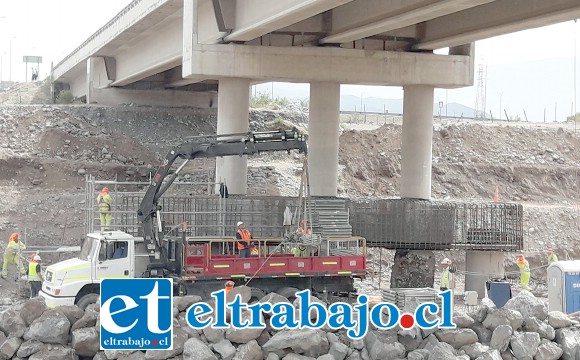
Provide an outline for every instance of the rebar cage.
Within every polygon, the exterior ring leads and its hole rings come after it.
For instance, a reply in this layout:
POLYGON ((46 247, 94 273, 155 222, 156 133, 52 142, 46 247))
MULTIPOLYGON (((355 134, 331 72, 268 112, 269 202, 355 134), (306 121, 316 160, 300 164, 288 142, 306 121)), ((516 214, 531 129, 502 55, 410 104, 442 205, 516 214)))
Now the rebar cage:
MULTIPOLYGON (((348 211, 343 200, 319 198, 305 201, 297 197, 267 196, 230 196, 225 198, 213 193, 214 184, 208 187, 206 182, 196 183, 177 182, 159 199, 160 213, 164 233, 171 235, 172 231, 181 232, 181 224, 187 224, 186 235, 200 237, 235 236, 237 222, 242 221, 250 228, 254 237, 282 237, 289 231, 293 231, 299 226, 310 228, 314 232, 326 237, 338 236, 351 237, 352 233, 348 218, 348 211), (284 213, 287 207, 290 211, 292 216, 290 225, 284 225, 284 213), (207 193, 200 194, 200 189, 210 189, 207 193), (300 225, 300 219, 305 219, 305 223, 300 225)), ((86 182, 85 206, 85 232, 89 233, 100 230, 99 206, 95 200, 101 187, 108 186, 113 200, 111 212, 113 218, 109 229, 120 230, 135 236, 142 236, 142 228, 137 216, 137 211, 148 186, 149 182, 132 182, 100 181, 88 175, 86 182)))
POLYGON ((367 246, 394 249, 427 250, 448 250, 455 249, 491 251, 517 251, 523 249, 523 206, 518 204, 428 201, 407 199, 359 199, 347 201, 354 233, 367 239, 367 246))
MULTIPOLYGON (((296 197, 268 196, 231 196, 226 198, 213 194, 214 184, 208 181, 195 183, 176 182, 159 202, 164 233, 177 235, 183 223, 187 224, 186 235, 199 237, 208 236, 234 236, 237 222, 242 221, 249 227, 255 237, 280 237, 300 226, 300 219, 306 219, 306 226, 324 237, 350 237, 354 234, 366 239, 367 246, 392 249, 427 250, 448 250, 453 249, 503 251, 517 251, 523 249, 523 206, 516 204, 433 201, 406 199, 347 199, 314 197, 306 202, 296 197), (292 226, 284 225, 284 213, 287 206, 292 215, 292 226)), ((135 236, 142 236, 137 210, 148 186, 148 182, 131 182, 99 181, 87 176, 85 219, 86 233, 98 231, 100 226, 98 206, 96 199, 98 191, 104 186, 108 186, 113 200, 111 229, 124 231, 135 236)))

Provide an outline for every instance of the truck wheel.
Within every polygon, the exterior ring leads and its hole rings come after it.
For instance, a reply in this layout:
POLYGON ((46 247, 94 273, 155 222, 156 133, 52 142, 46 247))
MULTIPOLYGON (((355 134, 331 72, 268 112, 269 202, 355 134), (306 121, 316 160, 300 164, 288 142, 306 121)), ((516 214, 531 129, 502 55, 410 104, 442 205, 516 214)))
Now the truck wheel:
POLYGON ((300 291, 299 289, 292 287, 281 287, 276 293, 287 298, 290 302, 293 302, 296 298, 295 294, 300 291))
POLYGON ((99 297, 99 294, 91 293, 89 293, 80 298, 76 305, 82 310, 84 311, 88 305, 93 304, 91 303, 96 303, 99 297))
POLYGON ((251 290, 251 297, 249 302, 252 303, 256 302, 263 298, 265 295, 264 291, 258 288, 252 287, 251 290))

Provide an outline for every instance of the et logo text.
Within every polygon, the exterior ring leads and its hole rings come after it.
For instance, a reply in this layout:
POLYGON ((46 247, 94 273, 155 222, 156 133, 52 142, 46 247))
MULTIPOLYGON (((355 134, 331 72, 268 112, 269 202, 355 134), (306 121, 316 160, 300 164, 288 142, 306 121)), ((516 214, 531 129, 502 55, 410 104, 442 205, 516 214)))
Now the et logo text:
POLYGON ((156 278, 154 279, 103 279, 101 283, 100 306, 100 350, 173 350, 173 279, 156 278))

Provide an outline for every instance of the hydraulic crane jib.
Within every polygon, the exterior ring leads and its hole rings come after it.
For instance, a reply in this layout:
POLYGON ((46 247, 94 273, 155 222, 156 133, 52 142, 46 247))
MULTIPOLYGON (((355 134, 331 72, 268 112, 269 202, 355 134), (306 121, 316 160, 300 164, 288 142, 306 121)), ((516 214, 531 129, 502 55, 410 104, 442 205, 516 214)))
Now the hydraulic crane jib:
POLYGON ((228 134, 197 137, 195 138, 203 141, 193 141, 182 144, 171 149, 167 154, 162 164, 153 177, 148 189, 141 202, 137 215, 142 224, 144 237, 153 267, 169 267, 169 262, 167 251, 161 243, 162 236, 160 223, 158 225, 157 234, 154 230, 154 219, 158 217, 159 208, 158 203, 161 196, 171 185, 188 161, 198 158, 213 158, 227 156, 240 156, 257 154, 263 152, 284 151, 297 150, 301 153, 307 153, 307 137, 299 133, 297 128, 290 130, 280 130, 261 132, 251 132, 244 134, 228 134), (174 173, 168 175, 173 164, 179 157, 185 160, 174 173))

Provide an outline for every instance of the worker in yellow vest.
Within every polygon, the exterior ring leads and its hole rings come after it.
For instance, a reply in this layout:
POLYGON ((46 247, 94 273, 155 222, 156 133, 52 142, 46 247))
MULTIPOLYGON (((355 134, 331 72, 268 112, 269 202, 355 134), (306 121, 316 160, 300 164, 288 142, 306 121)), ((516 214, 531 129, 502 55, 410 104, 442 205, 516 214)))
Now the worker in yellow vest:
POLYGON ((547 252, 548 256, 547 261, 548 259, 548 265, 552 264, 553 263, 558 261, 558 258, 553 249, 548 249, 547 252))
POLYGON ((517 261, 517 266, 519 267, 520 271, 520 284, 523 289, 528 290, 529 290, 528 283, 529 283, 530 275, 530 269, 528 261, 527 261, 523 255, 519 255, 517 261))
POLYGON ((440 284, 440 291, 445 291, 449 289, 450 285, 450 276, 449 267, 451 263, 450 259, 446 258, 441 262, 442 267, 443 267, 440 284))
POLYGON ((294 247, 291 251, 294 256, 297 257, 301 257, 306 256, 306 249, 304 245, 300 244, 298 247, 294 247))
POLYGON ((30 298, 37 297, 42 286, 42 280, 40 261, 41 263, 41 257, 38 255, 34 255, 33 259, 29 264, 28 276, 28 280, 31 294, 30 298))
POLYGON ((97 197, 97 202, 99 205, 100 216, 101 228, 101 232, 109 230, 111 223, 112 218, 111 209, 113 201, 111 196, 109 195, 109 191, 108 187, 104 187, 97 197))
POLYGON ((1 277, 6 280, 8 275, 8 269, 9 265, 14 264, 20 269, 21 276, 26 274, 26 270, 21 261, 20 256, 20 252, 26 249, 25 245, 19 241, 19 233, 14 233, 9 237, 9 242, 5 250, 2 269, 1 277))

